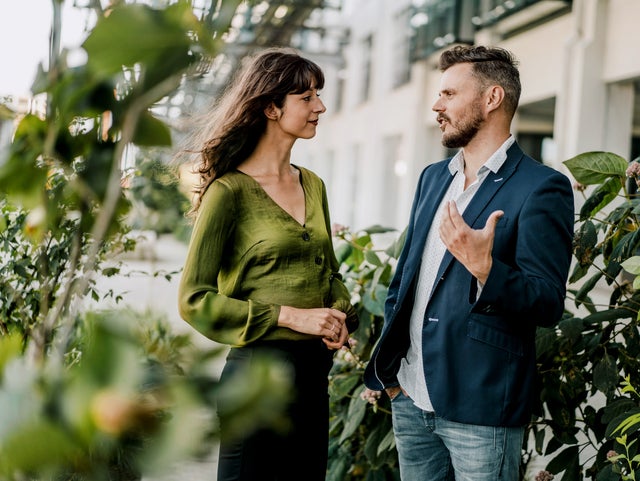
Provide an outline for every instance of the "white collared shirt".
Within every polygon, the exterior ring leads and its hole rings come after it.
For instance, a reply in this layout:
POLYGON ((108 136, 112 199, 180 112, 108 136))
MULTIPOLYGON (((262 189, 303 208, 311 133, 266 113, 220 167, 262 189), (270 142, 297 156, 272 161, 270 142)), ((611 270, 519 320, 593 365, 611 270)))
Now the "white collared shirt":
POLYGON ((406 356, 402 361, 397 377, 400 384, 418 407, 426 411, 434 411, 429 395, 424 373, 422 350, 422 336, 425 313, 430 294, 435 282, 438 269, 445 253, 446 248, 439 235, 439 227, 443 209, 448 201, 455 201, 461 215, 473 198, 482 183, 490 172, 497 172, 507 159, 507 151, 515 141, 512 134, 478 170, 476 180, 465 189, 464 160, 462 149, 451 160, 448 166, 450 173, 454 177, 437 210, 427 236, 421 262, 414 303, 410 319, 410 346, 406 356))

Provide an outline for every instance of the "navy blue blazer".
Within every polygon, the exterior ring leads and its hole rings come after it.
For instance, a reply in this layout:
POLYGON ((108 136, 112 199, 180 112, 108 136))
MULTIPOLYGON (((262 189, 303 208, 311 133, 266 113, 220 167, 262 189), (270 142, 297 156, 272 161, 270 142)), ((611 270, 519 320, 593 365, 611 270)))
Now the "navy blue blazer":
MULTIPOLYGON (((506 161, 497 173, 489 173, 463 214, 466 223, 476 229, 484 228, 489 215, 497 209, 505 212, 496 226, 492 266, 489 276, 478 298, 476 278, 447 251, 444 256, 425 312, 422 345, 425 377, 436 415, 455 422, 495 426, 521 426, 530 421, 536 376, 535 333, 537 326, 551 326, 559 320, 563 312, 566 284, 571 258, 574 215, 573 194, 570 182, 565 175, 532 159, 515 143, 509 148, 506 161)), ((409 320, 414 300, 416 281, 427 235, 437 209, 453 178, 448 170, 448 159, 426 167, 420 176, 407 230, 406 241, 396 267, 385 305, 385 321, 381 335, 365 371, 365 385, 375 390, 398 385, 396 374, 409 346, 409 320)))

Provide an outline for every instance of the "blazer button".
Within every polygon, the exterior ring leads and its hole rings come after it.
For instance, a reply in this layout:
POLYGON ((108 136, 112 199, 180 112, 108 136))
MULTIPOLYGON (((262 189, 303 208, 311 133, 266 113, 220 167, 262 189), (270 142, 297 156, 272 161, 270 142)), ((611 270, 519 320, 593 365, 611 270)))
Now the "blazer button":
POLYGON ((305 231, 302 235, 302 239, 305 241, 309 241, 310 240, 310 236, 308 232, 305 231))
POLYGON ((320 256, 316 256, 318 257, 315 257, 315 262, 317 265, 321 265, 322 263, 322 258, 320 256))

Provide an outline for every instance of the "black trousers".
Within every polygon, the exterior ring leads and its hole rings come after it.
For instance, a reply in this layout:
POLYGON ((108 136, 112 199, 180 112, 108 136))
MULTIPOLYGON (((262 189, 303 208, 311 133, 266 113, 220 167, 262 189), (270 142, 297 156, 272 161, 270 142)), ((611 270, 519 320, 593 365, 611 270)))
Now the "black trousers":
POLYGON ((286 409, 289 427, 285 432, 268 429, 260 429, 240 438, 228 438, 225 434, 225 422, 223 410, 218 409, 223 436, 221 440, 217 481, 308 481, 324 481, 327 467, 329 405, 328 398, 328 374, 332 364, 332 354, 320 340, 306 341, 280 341, 266 342, 253 346, 231 349, 221 376, 222 382, 245 363, 260 362, 260 353, 274 356, 288 367, 292 377, 292 384, 294 388, 293 399, 286 409))

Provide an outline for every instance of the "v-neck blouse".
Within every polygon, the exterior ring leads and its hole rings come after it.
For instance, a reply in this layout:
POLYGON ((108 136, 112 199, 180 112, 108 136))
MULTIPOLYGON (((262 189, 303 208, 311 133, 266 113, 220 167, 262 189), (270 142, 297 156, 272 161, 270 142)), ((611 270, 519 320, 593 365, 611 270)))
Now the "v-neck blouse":
POLYGON ((308 339, 312 336, 276 326, 281 306, 304 308, 333 307, 347 313, 350 323, 356 323, 356 314, 350 303, 350 296, 340 278, 332 243, 326 191, 323 181, 309 170, 297 166, 304 193, 306 217, 303 226, 274 201, 254 178, 239 171, 229 172, 211 184, 203 197, 192 235, 179 288, 179 309, 182 317, 202 333, 215 341, 240 347, 260 340, 308 339))

